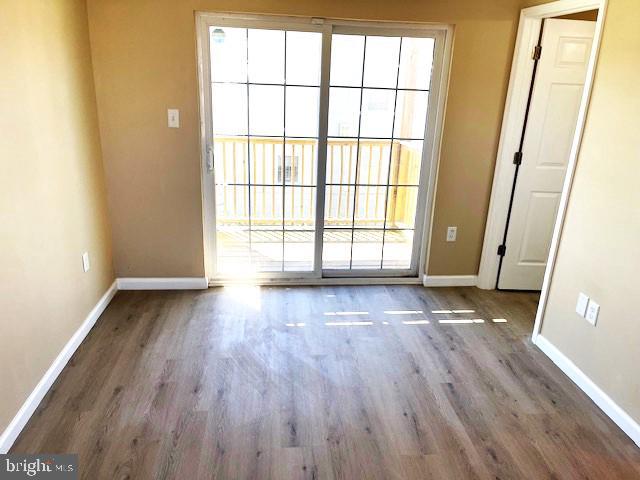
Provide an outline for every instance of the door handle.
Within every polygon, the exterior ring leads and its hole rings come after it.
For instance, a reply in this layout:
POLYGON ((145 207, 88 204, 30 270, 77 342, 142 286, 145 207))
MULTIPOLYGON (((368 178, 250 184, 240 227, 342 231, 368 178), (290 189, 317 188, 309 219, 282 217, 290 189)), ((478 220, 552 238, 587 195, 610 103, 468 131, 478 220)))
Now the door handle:
POLYGON ((212 172, 213 171, 214 163, 214 158, 213 149, 211 145, 207 145, 206 158, 206 168, 208 172, 212 172))

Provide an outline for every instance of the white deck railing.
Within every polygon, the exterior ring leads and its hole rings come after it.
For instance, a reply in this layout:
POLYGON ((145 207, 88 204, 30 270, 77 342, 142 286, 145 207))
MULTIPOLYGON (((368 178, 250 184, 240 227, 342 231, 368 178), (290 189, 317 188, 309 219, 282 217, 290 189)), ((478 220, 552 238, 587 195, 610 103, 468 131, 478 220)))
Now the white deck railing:
MULTIPOLYGON (((282 225, 284 213, 284 224, 291 228, 312 227, 315 223, 317 141, 312 139, 287 139, 286 144, 280 139, 264 138, 215 137, 215 159, 217 219, 220 224, 233 225, 247 225, 250 216, 252 226, 282 225)), ((388 228, 412 226, 415 214, 421 152, 421 142, 394 141, 392 150, 390 141, 345 139, 329 139, 327 149, 327 171, 325 201, 325 226, 350 226, 353 219, 356 226, 383 227, 386 214, 388 228), (358 145, 361 153, 356 162, 358 145)))

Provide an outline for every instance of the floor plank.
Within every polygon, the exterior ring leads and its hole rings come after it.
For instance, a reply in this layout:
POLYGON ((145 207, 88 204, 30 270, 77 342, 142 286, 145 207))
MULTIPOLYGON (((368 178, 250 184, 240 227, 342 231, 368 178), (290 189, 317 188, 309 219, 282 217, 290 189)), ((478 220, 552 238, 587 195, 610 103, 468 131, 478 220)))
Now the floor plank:
POLYGON ((119 292, 51 389, 13 447, 12 452, 79 453, 81 478, 326 479, 507 479, 640 478, 640 450, 529 341, 538 295, 527 293, 484 291, 474 288, 425 288, 414 286, 248 287, 237 286, 189 292, 119 292))

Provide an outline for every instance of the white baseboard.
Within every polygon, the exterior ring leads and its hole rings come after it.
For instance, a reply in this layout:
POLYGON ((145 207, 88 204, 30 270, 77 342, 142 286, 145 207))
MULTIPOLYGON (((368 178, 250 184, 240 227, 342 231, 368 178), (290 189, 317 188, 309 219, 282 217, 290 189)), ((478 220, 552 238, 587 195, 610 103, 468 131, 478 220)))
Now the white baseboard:
POLYGON ((78 347, 82 342, 117 292, 117 284, 115 280, 87 316, 76 332, 72 336, 58 355, 19 410, 0 437, 0 454, 6 454, 42 400, 78 347))
POLYGON ((567 357, 542 335, 538 335, 535 341, 536 345, 584 392, 592 399, 594 403, 640 447, 640 425, 617 404, 567 357))
POLYGON ((466 286, 476 286, 478 279, 477 275, 452 275, 432 276, 424 275, 423 280, 423 285, 426 287, 443 287, 466 286))
POLYGON ((204 277, 182 278, 117 278, 97 303, 77 330, 72 336, 58 355, 2 434, 0 436, 0 454, 6 453, 11 447, 22 430, 73 354, 82 342, 112 299, 118 290, 167 290, 204 289, 208 288, 208 280, 204 277))
POLYGON ((208 289, 208 279, 205 277, 160 277, 156 278, 152 277, 126 277, 117 279, 117 285, 119 290, 183 290, 208 289))

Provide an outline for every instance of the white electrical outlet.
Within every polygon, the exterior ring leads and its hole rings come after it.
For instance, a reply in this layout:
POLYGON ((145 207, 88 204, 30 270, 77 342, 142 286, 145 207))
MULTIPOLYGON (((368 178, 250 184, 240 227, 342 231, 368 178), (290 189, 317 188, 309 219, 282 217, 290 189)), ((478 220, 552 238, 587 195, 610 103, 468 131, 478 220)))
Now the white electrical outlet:
POLYGON ((84 252, 82 255, 82 260, 83 270, 84 272, 88 272, 90 269, 90 261, 89 254, 88 252, 84 252))
POLYGON ((168 127, 171 128, 179 128, 180 124, 179 114, 179 110, 177 109, 169 109, 167 110, 168 120, 168 127))
POLYGON ((455 242, 457 237, 457 227, 455 226, 449 226, 447 229, 446 241, 449 242, 455 242))
POLYGON ((576 313, 581 316, 584 317, 586 316, 587 306, 589 302, 589 297, 585 294, 581 292, 580 291, 578 298, 576 306, 576 313))
POLYGON ((590 298, 587 308, 585 317, 588 322, 595 326, 597 321, 600 306, 594 301, 590 298))

